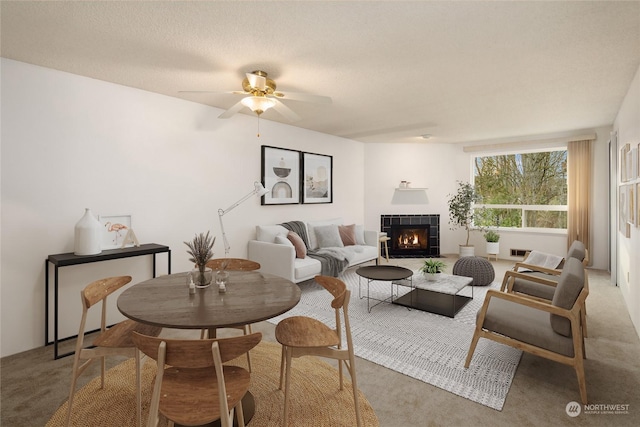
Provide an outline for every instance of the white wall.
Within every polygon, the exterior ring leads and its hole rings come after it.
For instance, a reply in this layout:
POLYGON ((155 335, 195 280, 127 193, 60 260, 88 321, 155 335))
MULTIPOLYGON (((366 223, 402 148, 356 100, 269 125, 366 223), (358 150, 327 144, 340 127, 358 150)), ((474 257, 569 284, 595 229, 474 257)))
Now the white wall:
MULTIPOLYGON (((618 232, 617 237, 617 281, 627 305, 630 316, 638 334, 640 337, 640 228, 632 226, 629 239, 618 232)), ((618 153, 621 147, 628 143, 637 146, 640 142, 640 67, 639 67, 614 123, 614 130, 617 131, 618 153)), ((635 179, 632 183, 640 183, 640 179, 635 179)), ((620 177, 618 173, 617 182, 620 183, 620 177)))
MULTIPOLYGON (((447 201, 457 188, 456 181, 470 181, 472 154, 463 151, 463 145, 439 144, 428 142, 397 144, 366 144, 365 149, 365 204, 365 224, 370 228, 380 229, 380 214, 440 214, 441 254, 458 253, 458 245, 465 242, 466 236, 463 230, 450 230, 447 201), (427 187, 429 204, 392 204, 393 190, 403 180, 411 181, 413 187, 427 187)), ((608 140, 611 127, 601 127, 588 131, 597 135, 593 150, 593 193, 592 206, 593 218, 591 230, 593 236, 591 257, 593 268, 608 269, 608 205, 602 202, 608 199, 608 140)), ((501 231, 499 258, 504 259, 521 259, 510 256, 510 249, 536 249, 562 256, 566 254, 567 244, 566 233, 535 233, 519 231, 501 231)), ((470 241, 475 247, 476 255, 486 255, 485 243, 481 233, 472 231, 470 241)), ((586 134, 583 129, 575 134, 586 134)))
MULTIPOLYGON (((47 255, 73 251, 73 226, 88 206, 101 215, 132 214, 135 232, 142 243, 162 243, 172 247, 172 268, 174 272, 190 269, 183 243, 199 231, 211 230, 218 238, 214 249, 218 257, 224 255, 216 211, 227 207, 251 190, 253 181, 260 179, 260 144, 334 155, 334 203, 322 205, 260 206, 258 198, 250 200, 225 216, 225 228, 231 244, 231 256, 246 256, 246 243, 254 234, 254 225, 298 219, 316 219, 341 216, 348 222, 364 222, 367 228, 378 229, 380 214, 407 213, 437 213, 441 215, 442 253, 456 253, 465 232, 449 230, 446 199, 456 189, 456 180, 469 180, 469 155, 458 146, 429 143, 403 144, 365 144, 262 120, 260 139, 256 138, 257 119, 240 114, 229 120, 218 120, 219 109, 18 62, 1 59, 1 168, 0 356, 5 356, 43 345, 44 337, 44 261, 47 255), (429 205, 392 205, 393 190, 401 180, 411 181, 413 187, 428 187, 429 205)), ((131 274, 134 282, 148 278, 152 263, 148 257, 61 268, 61 335, 76 334, 79 317, 78 291, 89 281, 109 275, 131 274)), ((594 159, 594 194, 593 259, 595 268, 606 268, 607 221, 607 150, 608 128, 598 128, 594 159)), ((638 229, 634 229, 631 240, 621 242, 620 275, 629 271, 631 284, 620 284, 637 328, 640 323, 640 300, 638 263, 631 262, 638 253, 638 229)), ((640 83, 637 74, 616 122, 620 141, 640 141, 639 117, 640 83)), ((566 249, 566 237, 502 232, 500 258, 507 258, 508 248, 552 248, 561 255, 566 249)), ((485 246, 479 232, 471 238, 481 255, 485 246)), ((166 258, 159 257, 159 273, 166 272, 166 258)))
MULTIPOLYGON (((195 233, 208 230, 218 236, 214 248, 216 257, 224 255, 217 215, 217 208, 226 208, 253 189, 253 181, 260 180, 261 144, 334 155, 334 204, 315 205, 261 206, 258 197, 249 200, 224 216, 225 228, 231 247, 230 256, 245 257, 248 240, 254 236, 256 224, 266 224, 298 219, 314 219, 341 216, 350 222, 363 223, 364 152, 363 144, 261 119, 261 138, 256 138, 257 118, 239 114, 228 120, 218 120, 219 109, 2 58, 1 201, 1 356, 9 355, 44 345, 44 262, 48 254, 73 252, 74 226, 86 207, 101 215, 132 214, 132 226, 141 243, 159 243, 172 247, 172 272, 184 271, 191 268, 183 241, 191 239, 195 233)), ((61 334, 67 336, 77 333, 80 311, 78 291, 92 280, 111 275, 131 274, 136 282, 150 277, 151 257, 145 257, 62 268, 60 274, 61 334)), ((158 256, 159 273, 166 273, 166 257, 158 256)), ((114 321, 122 318, 115 309, 114 321)))

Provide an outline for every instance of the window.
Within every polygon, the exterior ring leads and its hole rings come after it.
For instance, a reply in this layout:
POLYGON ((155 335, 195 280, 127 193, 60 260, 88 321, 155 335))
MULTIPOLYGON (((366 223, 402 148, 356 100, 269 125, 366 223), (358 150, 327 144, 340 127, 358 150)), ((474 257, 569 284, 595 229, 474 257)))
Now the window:
POLYGON ((522 228, 567 229, 567 149, 539 152, 524 152, 513 154, 474 157, 474 184, 481 201, 476 204, 475 222, 476 226, 493 226, 522 228))

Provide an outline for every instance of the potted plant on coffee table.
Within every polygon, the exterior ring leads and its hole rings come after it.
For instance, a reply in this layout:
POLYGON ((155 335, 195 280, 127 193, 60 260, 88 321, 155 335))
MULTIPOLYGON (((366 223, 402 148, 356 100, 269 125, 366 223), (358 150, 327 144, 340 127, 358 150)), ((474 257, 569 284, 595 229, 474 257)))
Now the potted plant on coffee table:
POLYGON ((419 271, 430 281, 435 281, 437 277, 437 274, 441 273, 446 266, 444 262, 438 259, 429 258, 424 261, 423 265, 419 271))
POLYGON ((205 265, 212 258, 214 254, 212 250, 215 241, 215 237, 211 237, 209 231, 205 233, 200 233, 195 236, 192 241, 183 243, 190 249, 186 252, 192 257, 188 260, 195 263, 195 269, 192 275, 196 287, 205 287, 209 286, 212 280, 212 270, 205 265))
POLYGON ((473 204, 480 199, 474 188, 470 183, 458 181, 458 188, 455 194, 449 196, 448 204, 449 208, 449 217, 452 230, 462 227, 466 230, 466 241, 464 245, 460 245, 460 256, 474 256, 474 246, 469 244, 470 233, 472 230, 474 215, 473 204))

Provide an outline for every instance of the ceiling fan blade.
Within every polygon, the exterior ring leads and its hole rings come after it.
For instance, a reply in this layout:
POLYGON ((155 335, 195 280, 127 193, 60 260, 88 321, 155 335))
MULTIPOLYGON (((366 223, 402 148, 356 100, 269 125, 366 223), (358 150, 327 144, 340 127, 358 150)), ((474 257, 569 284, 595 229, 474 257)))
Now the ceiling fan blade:
POLYGON ((248 80, 251 87, 257 89, 263 92, 266 88, 266 78, 262 76, 256 74, 250 73, 246 73, 247 80, 248 80))
POLYGON ((241 110, 244 106, 241 101, 235 104, 223 113, 217 117, 221 119, 225 119, 229 118, 241 110))
POLYGON ((197 90, 181 90, 177 92, 180 93, 229 93, 227 92, 215 91, 197 90))
POLYGON ((321 104, 331 104, 332 100, 330 97, 317 95, 305 94, 301 93, 285 92, 281 92, 279 91, 274 93, 274 97, 275 96, 280 99, 292 100, 299 101, 316 103, 321 104))
POLYGON ((229 94, 246 95, 250 95, 250 93, 242 91, 217 91, 195 90, 181 90, 177 92, 180 93, 198 93, 219 94, 229 94))
POLYGON ((276 102, 273 108, 275 110, 289 120, 293 122, 301 120, 301 117, 284 104, 275 98, 274 101, 276 102))

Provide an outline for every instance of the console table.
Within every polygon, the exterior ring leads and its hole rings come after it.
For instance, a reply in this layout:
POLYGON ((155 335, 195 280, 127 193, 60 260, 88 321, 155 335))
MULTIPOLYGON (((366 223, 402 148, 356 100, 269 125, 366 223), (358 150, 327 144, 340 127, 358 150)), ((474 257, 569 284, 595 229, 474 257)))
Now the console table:
MULTIPOLYGON (((137 247, 130 247, 103 251, 99 254, 93 255, 76 255, 72 252, 68 253, 49 255, 45 261, 45 346, 54 343, 54 359, 58 359, 73 354, 74 351, 63 354, 59 354, 58 349, 58 345, 60 341, 58 334, 59 318, 58 314, 59 278, 58 270, 62 267, 111 260, 148 255, 153 255, 153 277, 156 278, 156 254, 161 253, 167 253, 168 259, 168 274, 171 274, 171 251, 168 246, 156 244, 144 244, 137 247), (54 340, 49 342, 49 264, 54 265, 54 340)), ((73 338, 76 336, 72 336, 64 339, 73 338)))

